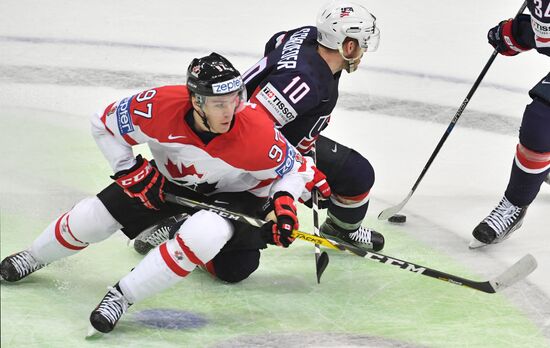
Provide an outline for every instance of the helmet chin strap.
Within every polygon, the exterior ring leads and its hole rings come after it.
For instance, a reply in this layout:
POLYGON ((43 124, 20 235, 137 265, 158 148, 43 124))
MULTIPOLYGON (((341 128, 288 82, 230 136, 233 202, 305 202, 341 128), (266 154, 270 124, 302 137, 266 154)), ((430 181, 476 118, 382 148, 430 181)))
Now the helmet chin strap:
POLYGON ((198 112, 199 115, 202 121, 204 126, 208 129, 208 131, 213 133, 211 129, 203 109, 202 110, 202 106, 200 112, 198 112))

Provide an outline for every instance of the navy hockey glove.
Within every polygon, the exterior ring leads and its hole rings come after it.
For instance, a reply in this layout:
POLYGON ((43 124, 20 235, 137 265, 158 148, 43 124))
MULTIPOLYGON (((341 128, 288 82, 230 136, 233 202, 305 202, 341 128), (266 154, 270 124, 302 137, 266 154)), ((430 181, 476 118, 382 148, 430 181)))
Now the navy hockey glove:
POLYGON ((328 199, 331 195, 331 189, 326 179, 325 174, 320 171, 316 166, 311 167, 314 171, 314 179, 306 184, 306 189, 311 192, 313 189, 317 190, 323 199, 328 199))
POLYGON ((488 41, 495 49, 499 53, 503 55, 510 56, 514 56, 522 52, 529 50, 531 48, 524 47, 519 44, 516 39, 514 35, 514 19, 510 19, 501 22, 496 26, 489 30, 487 37, 488 37, 488 41))
POLYGON ((268 222, 261 227, 262 234, 267 243, 274 244, 286 248, 294 241, 292 234, 293 230, 298 229, 299 225, 297 215, 297 210, 294 202, 294 198, 288 192, 280 191, 275 194, 271 203, 273 209, 277 220, 276 223, 272 221, 268 222))
POLYGON ((157 210, 164 201, 164 196, 163 189, 165 182, 165 177, 150 163, 139 154, 136 158, 136 164, 130 169, 120 171, 111 177, 124 191, 127 195, 133 198, 139 198, 145 207, 150 209, 157 210))

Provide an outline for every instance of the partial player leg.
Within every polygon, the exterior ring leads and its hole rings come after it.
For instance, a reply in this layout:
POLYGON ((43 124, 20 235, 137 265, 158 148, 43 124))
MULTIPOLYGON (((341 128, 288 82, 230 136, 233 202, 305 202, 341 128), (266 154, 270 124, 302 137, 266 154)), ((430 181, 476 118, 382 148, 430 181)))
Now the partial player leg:
POLYGON ((137 236, 134 241, 134 248, 139 254, 144 255, 157 246, 169 239, 173 238, 176 232, 183 223, 189 216, 187 213, 182 213, 177 215, 169 217, 146 229, 137 236))
POLYGON ((180 228, 174 238, 160 245, 147 254, 145 258, 127 275, 120 280, 114 288, 110 288, 107 294, 90 315, 90 321, 93 327, 100 332, 110 332, 130 305, 162 291, 180 281, 195 269, 197 265, 203 265, 211 260, 221 249, 224 245, 233 235, 233 227, 229 222, 218 215, 207 211, 199 211, 187 219, 180 228))
POLYGON ((107 238, 122 227, 111 215, 97 197, 90 197, 81 201, 70 210, 51 223, 26 250, 14 254, 5 258, 0 265, 0 273, 3 280, 13 282, 21 279, 52 262, 75 254, 85 248, 90 244, 99 242, 107 238))
POLYGON ((257 248, 252 250, 235 250, 223 251, 216 255, 213 260, 206 265, 205 269, 217 279, 229 283, 237 283, 249 277, 259 266, 261 253, 257 248))
POLYGON ((498 243, 509 237, 511 233, 520 227, 528 207, 535 198, 539 191, 542 184, 550 172, 550 105, 536 98, 533 102, 526 107, 520 131, 520 142, 517 147, 510 178, 505 194, 498 206, 477 226, 472 233, 475 239, 470 243, 470 248, 475 248, 490 244, 498 243))
POLYGON ((317 167, 327 176, 327 180, 333 191, 328 206, 327 220, 321 225, 320 232, 324 237, 338 241, 344 241, 368 250, 381 250, 384 246, 384 238, 382 234, 372 229, 362 226, 362 222, 367 212, 369 201, 369 193, 374 183, 375 177, 373 168, 369 161, 357 152, 321 135, 316 142, 317 160, 317 167))

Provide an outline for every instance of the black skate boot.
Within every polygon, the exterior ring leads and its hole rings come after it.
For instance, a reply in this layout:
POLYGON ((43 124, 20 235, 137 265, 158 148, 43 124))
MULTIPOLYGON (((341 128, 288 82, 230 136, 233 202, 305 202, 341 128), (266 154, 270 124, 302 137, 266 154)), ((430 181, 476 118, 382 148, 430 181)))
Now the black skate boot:
POLYGON ((364 250, 370 250, 379 251, 383 249, 385 241, 382 234, 371 229, 361 226, 356 231, 345 230, 335 225, 331 218, 327 218, 320 228, 320 234, 327 239, 336 241, 337 242, 343 242, 351 244, 364 250))
MULTIPOLYGON (((104 333, 108 333, 113 330, 118 321, 131 305, 121 292, 117 283, 114 287, 109 287, 107 293, 102 300, 90 315, 90 322, 93 328, 98 331, 104 333)), ((93 335, 93 332, 89 332, 88 336, 93 335)))
POLYGON ((7 257, 1 262, 0 267, 0 278, 6 281, 11 282, 15 282, 20 280, 32 273, 44 267, 46 265, 40 263, 33 257, 29 251, 26 250, 13 254, 7 257))
POLYGON ((146 255, 151 250, 165 241, 172 238, 179 228, 188 217, 190 215, 183 213, 178 215, 167 218, 140 233, 134 240, 134 248, 140 255, 146 255))
POLYGON ((472 233, 474 240, 469 244, 471 249, 482 247, 486 245, 499 243, 508 238, 512 232, 518 229, 521 225, 527 210, 528 206, 519 207, 514 205, 505 197, 504 197, 497 206, 481 223, 476 226, 472 233))

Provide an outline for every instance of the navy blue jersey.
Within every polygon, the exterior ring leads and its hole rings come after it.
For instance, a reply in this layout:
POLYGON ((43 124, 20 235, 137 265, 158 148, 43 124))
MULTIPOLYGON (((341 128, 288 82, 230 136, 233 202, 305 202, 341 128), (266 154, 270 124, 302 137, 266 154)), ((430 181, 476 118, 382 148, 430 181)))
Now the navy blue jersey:
POLYGON ((545 55, 550 56, 550 0, 527 0, 527 6, 531 15, 521 15, 516 18, 514 22, 514 34, 515 38, 523 47, 534 48, 540 53, 545 55))
POLYGON ((330 115, 336 104, 338 97, 338 84, 341 73, 333 74, 329 66, 317 52, 317 29, 311 25, 284 32, 280 32, 272 36, 270 40, 266 43, 264 57, 243 75, 250 101, 265 109, 277 124, 285 137, 303 153, 309 150, 321 131, 328 125, 330 115))

